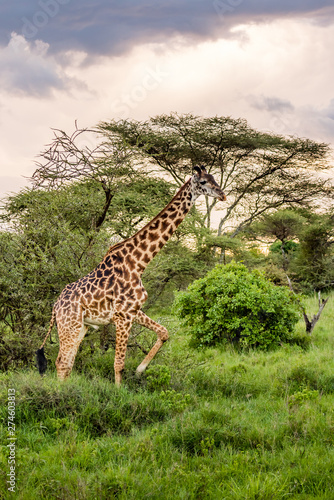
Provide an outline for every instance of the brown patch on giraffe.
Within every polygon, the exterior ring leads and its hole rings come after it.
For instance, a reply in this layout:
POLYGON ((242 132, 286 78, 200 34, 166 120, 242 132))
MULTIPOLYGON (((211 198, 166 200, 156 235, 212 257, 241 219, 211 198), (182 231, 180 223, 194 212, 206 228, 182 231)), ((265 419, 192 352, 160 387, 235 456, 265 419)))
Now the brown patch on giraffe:
POLYGON ((158 232, 154 233, 149 233, 148 238, 150 242, 156 241, 159 237, 159 236, 158 232))
POLYGON ((135 267, 135 260, 129 253, 126 257, 125 262, 129 269, 130 270, 132 271, 135 267))
POLYGON ((122 268, 118 267, 114 267, 114 272, 116 276, 121 277, 122 275, 122 268))
POLYGON ((153 231, 151 230, 155 231, 157 230, 160 224, 160 220, 156 220, 154 223, 150 224, 149 228, 148 229, 149 231, 153 231))
POLYGON ((148 230, 147 232, 146 228, 140 235, 139 238, 140 236, 141 241, 146 240, 148 230))
POLYGON ((146 254, 148 253, 144 254, 143 259, 142 259, 145 263, 149 263, 151 259, 150 258, 148 254, 146 254))
POLYGON ((123 262, 123 257, 120 252, 118 252, 113 254, 112 253, 112 258, 114 262, 114 264, 119 264, 123 262))
POLYGON ((113 286, 115 279, 115 278, 112 274, 108 279, 107 288, 111 288, 113 286))
POLYGON ((135 247, 138 246, 139 243, 138 236, 139 235, 135 234, 132 239, 133 243, 135 247))
POLYGON ((167 227, 168 229, 169 223, 168 221, 163 221, 161 226, 161 230, 162 232, 166 231, 167 227))
POLYGON ((105 263, 107 267, 110 267, 112 264, 110 255, 108 255, 105 259, 105 263))
POLYGON ((127 282, 122 282, 124 283, 120 283, 120 289, 121 293, 125 293, 127 291, 131 288, 131 284, 127 282))
POLYGON ((133 256, 136 260, 140 260, 142 256, 142 252, 138 249, 137 249, 133 252, 133 256))

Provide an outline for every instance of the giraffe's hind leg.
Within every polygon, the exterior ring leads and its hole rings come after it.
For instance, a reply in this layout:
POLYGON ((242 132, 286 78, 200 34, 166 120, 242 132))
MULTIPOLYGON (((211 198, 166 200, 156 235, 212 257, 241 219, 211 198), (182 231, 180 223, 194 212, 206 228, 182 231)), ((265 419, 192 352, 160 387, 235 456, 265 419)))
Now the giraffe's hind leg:
POLYGON ((155 332, 157 334, 158 338, 155 344, 141 363, 136 370, 136 375, 139 376, 147 367, 158 351, 167 340, 168 340, 169 336, 167 329, 150 318, 144 313, 140 310, 137 315, 135 319, 136 322, 155 332))
POLYGON ((60 325, 58 325, 58 332, 60 344, 60 348, 56 362, 57 375, 60 380, 64 380, 69 377, 71 373, 79 346, 84 337, 86 333, 88 328, 86 325, 83 324, 78 326, 70 328, 71 327, 63 327, 60 325))

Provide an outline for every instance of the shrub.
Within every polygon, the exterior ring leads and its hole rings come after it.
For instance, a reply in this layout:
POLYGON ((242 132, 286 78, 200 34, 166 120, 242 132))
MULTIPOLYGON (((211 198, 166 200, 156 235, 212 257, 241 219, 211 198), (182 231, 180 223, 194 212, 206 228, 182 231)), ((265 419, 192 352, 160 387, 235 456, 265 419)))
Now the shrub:
POLYGON ((170 385, 171 377, 170 371, 167 366, 159 365, 154 365, 156 366, 149 367, 146 372, 147 387, 149 391, 154 392, 152 391, 161 390, 166 388, 170 385))
POLYGON ((174 309, 179 318, 183 318, 185 324, 190 326, 193 346, 210 346, 229 341, 238 343, 242 346, 252 346, 264 349, 291 340, 294 325, 298 320, 298 306, 295 298, 287 288, 275 286, 258 271, 250 271, 242 264, 232 263, 225 266, 218 265, 203 278, 195 281, 189 286, 187 291, 177 293, 174 305, 174 309))

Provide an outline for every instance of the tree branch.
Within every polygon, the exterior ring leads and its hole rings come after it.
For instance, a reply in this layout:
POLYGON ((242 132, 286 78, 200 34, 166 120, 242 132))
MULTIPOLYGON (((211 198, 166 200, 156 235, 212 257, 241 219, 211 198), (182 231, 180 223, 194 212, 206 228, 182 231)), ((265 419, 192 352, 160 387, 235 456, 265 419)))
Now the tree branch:
MULTIPOLYGON (((329 299, 329 297, 326 298, 328 299, 321 299, 321 293, 319 290, 318 295, 318 306, 319 308, 317 313, 312 316, 314 317, 310 320, 306 312, 304 306, 303 306, 300 301, 298 297, 297 299, 299 304, 302 311, 306 327, 306 333, 311 334, 316 324, 320 318, 321 314, 329 299)), ((292 283, 288 275, 286 275, 290 290, 296 295, 293 288, 292 283)))

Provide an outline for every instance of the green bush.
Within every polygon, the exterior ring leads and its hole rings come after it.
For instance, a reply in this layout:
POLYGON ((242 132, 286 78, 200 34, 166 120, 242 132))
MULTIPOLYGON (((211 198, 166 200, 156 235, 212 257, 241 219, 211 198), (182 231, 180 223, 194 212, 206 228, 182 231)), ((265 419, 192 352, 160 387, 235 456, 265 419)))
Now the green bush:
POLYGON ((174 307, 176 314, 184 320, 184 324, 189 325, 192 339, 193 346, 210 346, 229 341, 238 343, 242 346, 252 346, 264 349, 291 340, 294 325, 298 320, 298 306, 295 298, 287 288, 275 286, 258 271, 250 271, 242 264, 232 263, 225 266, 219 265, 209 272, 204 278, 197 280, 191 284, 186 292, 179 292, 176 296, 174 307))
POLYGON ((169 368, 167 366, 159 365, 154 365, 156 366, 149 367, 146 372, 147 387, 149 391, 153 392, 154 391, 161 390, 169 387, 171 380, 171 376, 169 368))

